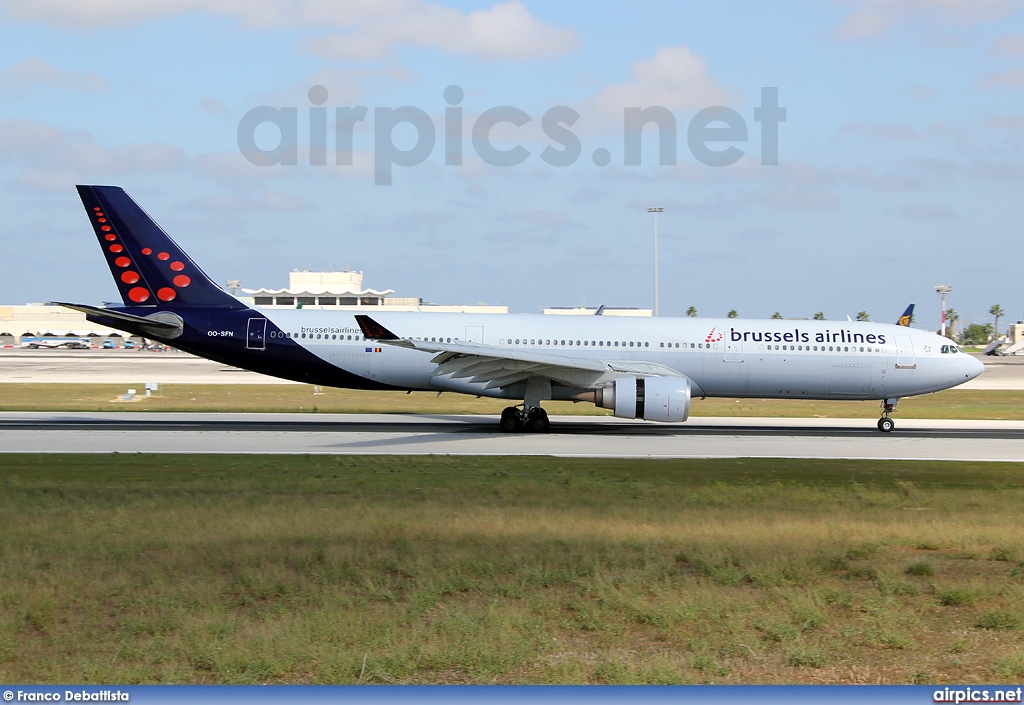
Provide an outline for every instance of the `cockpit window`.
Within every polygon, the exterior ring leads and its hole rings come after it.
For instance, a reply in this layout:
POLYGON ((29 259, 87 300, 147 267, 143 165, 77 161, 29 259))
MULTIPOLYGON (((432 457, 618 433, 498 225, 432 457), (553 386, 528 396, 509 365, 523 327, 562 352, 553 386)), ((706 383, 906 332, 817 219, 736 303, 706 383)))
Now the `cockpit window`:
POLYGON ((947 345, 943 345, 942 347, 941 345, 940 353, 942 354, 946 354, 950 352, 949 347, 951 347, 947 345))

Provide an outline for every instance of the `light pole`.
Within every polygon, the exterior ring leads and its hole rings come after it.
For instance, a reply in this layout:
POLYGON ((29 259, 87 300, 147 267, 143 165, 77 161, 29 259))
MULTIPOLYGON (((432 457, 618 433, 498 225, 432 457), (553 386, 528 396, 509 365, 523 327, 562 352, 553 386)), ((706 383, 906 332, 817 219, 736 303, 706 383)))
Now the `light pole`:
POLYGON ((945 338, 946 332, 946 296, 950 293, 952 289, 951 285, 944 284, 934 286, 936 292, 941 296, 941 307, 942 311, 941 316, 941 335, 945 338))
POLYGON ((656 318, 659 314, 659 291, 658 268, 658 214, 665 210, 661 207, 649 207, 646 212, 654 214, 654 309, 653 313, 656 318))

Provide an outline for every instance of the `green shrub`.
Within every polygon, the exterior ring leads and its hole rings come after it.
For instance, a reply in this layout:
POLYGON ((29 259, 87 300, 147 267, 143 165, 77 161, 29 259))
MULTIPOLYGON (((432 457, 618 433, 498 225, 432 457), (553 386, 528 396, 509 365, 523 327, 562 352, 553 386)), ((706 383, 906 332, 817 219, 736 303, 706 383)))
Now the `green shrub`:
POLYGON ((1016 551, 1010 547, 1003 545, 999 546, 994 546, 990 552, 989 559, 995 561, 1004 561, 1009 562, 1016 559, 1016 551))
POLYGON ((824 652, 820 648, 811 647, 809 648, 794 648, 787 651, 787 660, 790 665, 794 667, 808 666, 815 668, 821 668, 826 664, 827 660, 824 652))
POLYGON ((980 616, 978 621, 977 626, 985 629, 996 630, 1004 630, 1019 629, 1022 624, 1022 618, 1017 614, 1012 612, 1000 610, 986 612, 980 616))
POLYGON ((937 593, 940 603, 945 606, 964 606, 973 604, 976 600, 977 596, 973 590, 961 587, 955 587, 939 590, 937 593))
POLYGON ((934 575, 934 566, 928 561, 920 561, 914 563, 907 567, 906 572, 907 574, 917 576, 930 576, 934 575))

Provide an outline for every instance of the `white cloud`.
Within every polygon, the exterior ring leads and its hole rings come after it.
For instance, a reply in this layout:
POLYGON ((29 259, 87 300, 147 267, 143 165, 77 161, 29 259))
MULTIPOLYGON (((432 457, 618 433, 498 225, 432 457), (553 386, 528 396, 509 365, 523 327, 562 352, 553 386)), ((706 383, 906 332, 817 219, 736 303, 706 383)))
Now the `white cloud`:
POLYGON ((840 125, 837 129, 837 134, 841 136, 862 137, 870 139, 905 140, 920 138, 920 134, 914 127, 904 124, 889 125, 862 121, 840 125))
POLYGON ((593 101, 600 110, 621 117, 624 107, 638 107, 661 106, 671 109, 684 110, 697 109, 717 105, 728 105, 731 96, 710 76, 705 58, 695 54, 688 46, 664 47, 658 49, 650 59, 642 59, 635 61, 632 67, 633 81, 623 84, 607 86, 598 93, 593 101))
POLYGON ((1016 0, 852 0, 845 0, 840 3, 851 8, 838 30, 839 36, 851 39, 872 39, 883 35, 897 24, 911 22, 919 23, 928 20, 940 20, 948 23, 961 24, 994 19, 1012 10, 1016 0))
POLYGON ((366 18, 344 34, 332 34, 309 40, 303 47, 320 58, 360 60, 375 59, 388 55, 397 45, 408 45, 439 49, 452 54, 466 54, 484 58, 518 60, 561 55, 576 48, 579 40, 572 29, 554 27, 535 18, 519 0, 513 0, 465 14, 455 9, 432 3, 411 2, 400 12, 366 18))
POLYGON ((997 72, 989 72, 981 74, 977 81, 977 85, 982 88, 1017 88, 1024 85, 1024 69, 1018 68, 997 72))
POLYGON ((195 200, 187 204, 190 208, 211 213, 235 213, 306 210, 312 208, 312 204, 306 199, 280 191, 268 189, 259 193, 244 196, 235 194, 212 194, 195 200))
POLYGON ((181 148, 165 143, 128 143, 112 146, 99 144, 88 133, 64 130, 53 126, 28 120, 0 120, 0 164, 23 167, 23 171, 16 177, 16 183, 22 187, 47 191, 70 186, 76 183, 86 183, 124 174, 179 172, 187 164, 187 156, 181 148))
POLYGON ((996 129, 1020 132, 1024 132, 1024 116, 1018 115, 1004 115, 1002 116, 993 116, 986 119, 986 125, 996 129))
POLYGON ((200 106, 203 111, 214 117, 229 117, 233 115, 230 109, 224 103, 217 99, 208 97, 203 97, 200 102, 200 106))
POLYGON ((1017 33, 1004 36, 997 40, 991 48, 990 53, 996 56, 1019 58, 1024 58, 1024 34, 1017 33))
POLYGON ((38 57, 29 57, 0 70, 0 87, 16 95, 25 93, 35 88, 43 86, 79 93, 90 93, 104 91, 108 86, 104 78, 92 72, 80 72, 63 70, 45 59, 38 57))
POLYGON ((575 30, 550 25, 537 18, 518 0, 497 3, 488 8, 467 12, 426 0, 262 0, 109 0, 97 3, 83 3, 78 0, 38 0, 28 3, 17 0, 0 0, 8 20, 32 21, 70 29, 91 29, 113 25, 131 25, 194 12, 233 17, 250 28, 312 28, 344 31, 311 40, 304 46, 315 54, 328 58, 368 59, 386 56, 398 45, 412 45, 487 58, 516 60, 557 55, 573 50, 579 44, 575 30))
POLYGON ((956 217, 956 213, 954 209, 949 206, 945 205, 913 204, 905 204, 900 207, 899 214, 904 217, 929 219, 940 218, 952 218, 956 217))

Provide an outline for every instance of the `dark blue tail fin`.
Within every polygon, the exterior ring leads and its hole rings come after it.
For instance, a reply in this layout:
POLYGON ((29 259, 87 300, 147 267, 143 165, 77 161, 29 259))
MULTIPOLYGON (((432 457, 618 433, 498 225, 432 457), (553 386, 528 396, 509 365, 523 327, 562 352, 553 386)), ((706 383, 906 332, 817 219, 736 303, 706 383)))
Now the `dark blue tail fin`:
POLYGON ((913 321, 913 312, 916 304, 910 304, 905 311, 900 317, 897 322, 897 325, 907 327, 909 327, 913 321))
POLYGON ((240 309, 246 306, 216 285, 146 213, 120 187, 79 185, 78 190, 123 301, 128 306, 162 306, 166 308, 181 306, 197 306, 240 309))

